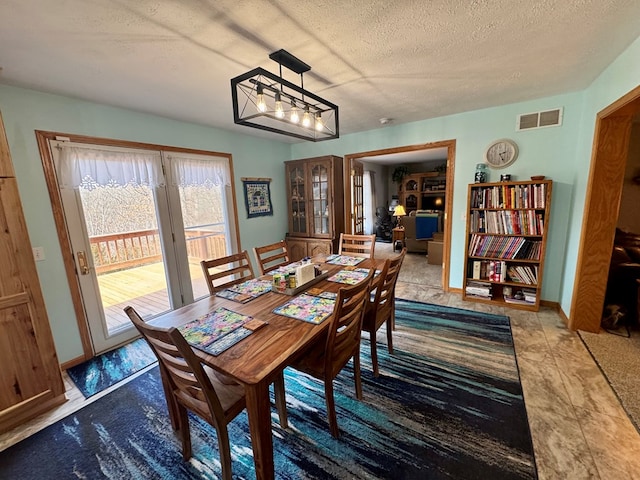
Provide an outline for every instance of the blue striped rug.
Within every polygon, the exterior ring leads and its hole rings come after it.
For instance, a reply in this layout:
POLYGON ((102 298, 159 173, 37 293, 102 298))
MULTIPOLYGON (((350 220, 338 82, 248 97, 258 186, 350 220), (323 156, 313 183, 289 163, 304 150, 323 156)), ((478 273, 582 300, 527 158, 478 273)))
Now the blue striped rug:
MULTIPOLYGON (((397 302, 397 328, 394 333, 395 355, 389 355, 384 345, 379 345, 380 377, 375 379, 371 372, 368 340, 362 340, 363 401, 356 401, 351 368, 345 369, 334 382, 341 438, 335 440, 328 431, 323 383, 289 369, 285 371, 289 428, 283 431, 272 408, 276 479, 537 479, 537 474, 508 317, 401 300, 397 302)), ((193 417, 191 427, 194 455, 190 462, 182 462, 180 444, 171 429, 157 367, 75 413, 0 454, 0 478, 214 479, 221 477, 215 430, 200 420, 193 417)), ((234 478, 255 479, 247 416, 244 412, 229 425, 234 478)))

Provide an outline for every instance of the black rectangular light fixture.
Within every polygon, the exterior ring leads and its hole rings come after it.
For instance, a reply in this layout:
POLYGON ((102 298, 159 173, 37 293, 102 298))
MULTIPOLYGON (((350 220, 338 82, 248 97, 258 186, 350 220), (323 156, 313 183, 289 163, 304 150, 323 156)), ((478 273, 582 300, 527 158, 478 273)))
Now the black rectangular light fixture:
POLYGON ((280 65, 280 76, 259 67, 231 79, 234 123, 315 142, 339 138, 339 125, 338 106, 304 89, 303 74, 312 68, 283 49, 268 55, 280 65), (283 66, 300 75, 300 86, 284 79, 281 74, 283 66))

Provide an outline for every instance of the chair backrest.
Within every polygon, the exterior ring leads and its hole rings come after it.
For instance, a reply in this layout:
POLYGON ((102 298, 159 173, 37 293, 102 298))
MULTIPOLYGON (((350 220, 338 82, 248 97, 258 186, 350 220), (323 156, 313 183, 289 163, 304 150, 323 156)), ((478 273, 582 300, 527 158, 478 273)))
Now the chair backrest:
POLYGON ((338 293, 335 309, 330 321, 332 322, 327 335, 325 350, 325 372, 330 373, 331 379, 339 372, 360 347, 360 342, 362 323, 366 302, 369 295, 371 280, 374 274, 374 269, 371 269, 367 277, 356 285, 341 288, 338 293))
MULTIPOLYGON (((405 246, 400 254, 385 261, 385 265, 379 277, 375 290, 374 299, 370 301, 375 311, 377 319, 385 320, 390 317, 391 311, 394 307, 395 288, 401 267, 407 251, 405 246)), ((380 325, 376 321, 376 330, 380 325)))
POLYGON ((215 295, 215 293, 223 289, 246 281, 255 278, 253 268, 247 250, 243 252, 212 260, 202 260, 201 264, 206 281, 211 295, 215 295), (218 283, 219 279, 223 281, 218 283))
POLYGON ((283 240, 272 244, 254 248, 254 254, 262 276, 267 273, 289 263, 290 261, 286 242, 283 240))
POLYGON ((341 233, 340 238, 339 249, 338 253, 341 255, 345 255, 369 258, 374 258, 375 242, 375 234, 369 235, 357 235, 341 233))
POLYGON ((179 402, 187 408, 193 411, 214 425, 224 425, 224 411, 219 398, 206 373, 201 363, 178 329, 174 328, 166 329, 152 326, 146 323, 132 307, 127 306, 124 310, 135 326, 148 343, 158 359, 160 366, 169 384, 169 388, 179 402))

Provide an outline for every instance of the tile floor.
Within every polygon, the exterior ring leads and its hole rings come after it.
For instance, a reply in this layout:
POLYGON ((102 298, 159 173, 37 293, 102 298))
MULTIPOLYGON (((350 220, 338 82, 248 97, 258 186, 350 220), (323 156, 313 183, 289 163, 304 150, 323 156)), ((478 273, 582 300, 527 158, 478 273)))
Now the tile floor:
MULTIPOLYGON (((543 308, 538 312, 528 312, 482 304, 462 301, 460 293, 444 293, 441 287, 441 267, 427 264, 424 255, 408 254, 398 281, 396 295, 401 298, 508 315, 511 319, 515 347, 531 430, 540 480, 563 479, 640 480, 640 435, 626 415, 617 398, 577 334, 568 330, 557 313, 550 308, 543 308)), ((87 403, 66 376, 68 402, 57 409, 0 436, 0 451, 58 420, 87 403)), ((390 244, 376 244, 376 256, 384 257, 392 254, 390 244)))

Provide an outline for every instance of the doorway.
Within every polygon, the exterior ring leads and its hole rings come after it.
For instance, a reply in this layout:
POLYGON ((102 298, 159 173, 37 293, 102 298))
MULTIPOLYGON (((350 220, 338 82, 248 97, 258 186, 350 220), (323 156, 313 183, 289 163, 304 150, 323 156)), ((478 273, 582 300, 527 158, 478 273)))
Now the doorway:
POLYGON ((578 258, 568 326, 571 330, 582 330, 595 333, 599 332, 610 263, 620 206, 631 128, 634 117, 640 113, 640 86, 639 86, 597 114, 592 156, 578 258))
POLYGON ((83 343, 84 359, 118 346, 137 336, 137 332, 123 311, 124 306, 132 305, 146 320, 180 307, 209 294, 199 263, 202 260, 224 256, 238 250, 237 218, 230 155, 68 135, 62 136, 48 132, 36 132, 39 144, 69 283, 83 343))
MULTIPOLYGON (((443 291, 449 292, 450 265, 450 256, 451 220, 454 183, 455 152, 456 144, 456 140, 447 140, 443 141, 414 145, 350 154, 344 156, 345 162, 345 175, 353 170, 353 166, 367 158, 372 157, 380 157, 392 155, 411 155, 423 151, 427 151, 437 149, 446 149, 446 175, 445 206, 443 224, 444 239, 443 240, 443 257, 441 283, 443 291)), ((351 186, 349 182, 345 182, 345 198, 350 198, 351 193, 351 186)), ((345 204, 345 218, 349 218, 352 212, 346 211, 350 206, 345 204)))

